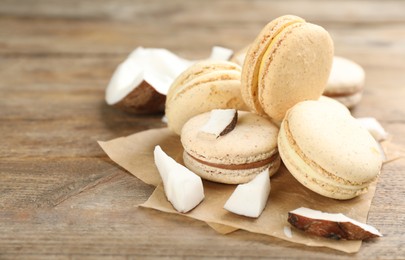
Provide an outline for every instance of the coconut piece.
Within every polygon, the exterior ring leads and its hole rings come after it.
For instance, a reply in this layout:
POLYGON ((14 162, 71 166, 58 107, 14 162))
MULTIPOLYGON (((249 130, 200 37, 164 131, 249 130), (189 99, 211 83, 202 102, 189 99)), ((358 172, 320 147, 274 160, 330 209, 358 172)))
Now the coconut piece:
POLYGON ((146 81, 142 81, 142 82, 139 86, 135 88, 124 98, 119 102, 114 105, 116 107, 122 110, 127 112, 136 114, 157 113, 164 111, 165 103, 166 96, 159 93, 150 85, 146 81))
POLYGON ((235 127, 237 123, 238 115, 237 110, 235 109, 215 109, 210 112, 210 115, 209 119, 206 124, 203 125, 200 130, 202 132, 214 135, 216 137, 222 136, 232 131, 235 127))
POLYGON ((222 47, 218 46, 214 46, 212 49, 211 55, 210 55, 209 59, 214 60, 223 60, 227 61, 228 60, 232 57, 233 53, 234 52, 230 49, 229 49, 222 47))
POLYGON ((289 238, 292 238, 292 231, 290 226, 284 226, 283 229, 284 235, 289 238))
POLYGON ((158 49, 138 47, 116 69, 107 87, 105 96, 107 104, 115 106, 125 111, 135 113, 154 113, 164 111, 165 96, 172 81, 184 70, 193 63, 179 57, 165 49, 158 49))
POLYGON ((330 238, 338 240, 342 239, 353 240, 360 240, 377 237, 381 237, 382 235, 377 229, 371 226, 352 219, 340 213, 327 213, 303 207, 288 212, 288 222, 293 226, 310 234, 323 237, 330 238))
MULTIPOLYGON (((138 47, 117 67, 112 76, 106 90, 105 98, 108 105, 111 105, 132 113, 150 113, 163 112, 167 92, 174 79, 195 62, 181 58, 166 49, 138 47)), ((231 50, 225 48, 214 46, 210 58, 221 59, 229 59, 231 50)))
POLYGON ((197 206, 204 198, 204 192, 201 178, 182 165, 177 162, 163 151, 160 146, 156 146, 154 150, 154 159, 160 175, 163 181, 165 194, 168 200, 178 212, 186 213, 197 206))
POLYGON ((235 63, 241 66, 243 66, 244 61, 246 56, 246 54, 250 46, 249 44, 248 46, 246 46, 242 49, 233 54, 231 58, 230 57, 230 61, 235 63))
POLYGON ((386 140, 388 138, 388 134, 378 121, 375 118, 371 117, 362 117, 360 118, 356 118, 359 123, 370 132, 370 133, 375 139, 378 142, 386 140))
POLYGON ((259 174, 253 179, 249 182, 244 184, 239 184, 224 205, 224 209, 239 215, 255 218, 259 217, 266 205, 270 192, 270 180, 268 168, 259 174))

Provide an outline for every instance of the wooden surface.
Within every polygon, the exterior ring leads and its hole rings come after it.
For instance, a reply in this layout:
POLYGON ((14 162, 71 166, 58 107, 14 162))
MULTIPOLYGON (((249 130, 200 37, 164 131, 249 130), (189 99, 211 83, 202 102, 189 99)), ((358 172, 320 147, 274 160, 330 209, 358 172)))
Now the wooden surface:
POLYGON ((363 101, 353 112, 355 116, 375 116, 393 137, 393 143, 405 147, 405 2, 396 0, 382 1, 299 1, 293 0, 263 1, 213 1, 102 0, 98 1, 82 0, 61 1, 43 0, 0 0, 0 255, 0 259, 122 259, 131 258, 140 259, 160 257, 256 258, 271 257, 279 258, 370 259, 405 259, 405 159, 384 166, 367 222, 382 230, 383 238, 364 243, 359 253, 350 255, 327 249, 306 247, 273 238, 241 231, 226 236, 217 234, 203 222, 135 207, 147 199, 153 189, 114 164, 102 151, 95 141, 108 140, 151 128, 162 127, 161 115, 145 116, 133 116, 108 107, 104 101, 104 90, 116 66, 137 46, 167 48, 186 58, 201 58, 208 55, 213 44, 236 49, 246 46, 266 23, 277 16, 288 13, 299 15, 326 28, 334 38, 336 54, 353 59, 365 68, 367 79, 363 101))

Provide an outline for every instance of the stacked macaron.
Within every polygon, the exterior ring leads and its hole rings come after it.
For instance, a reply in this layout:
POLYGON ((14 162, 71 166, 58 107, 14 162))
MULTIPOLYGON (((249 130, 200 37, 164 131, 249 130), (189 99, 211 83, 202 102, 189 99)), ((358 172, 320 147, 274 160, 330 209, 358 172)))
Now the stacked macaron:
MULTIPOLYGON (((357 105, 362 99, 365 80, 365 73, 363 68, 357 63, 350 59, 338 56, 334 56, 333 59, 332 67, 323 95, 335 99, 350 109, 357 105)), ((231 57, 231 61, 241 66, 242 66, 250 46, 247 46, 238 51, 231 57)))
POLYGON ((358 64, 353 61, 343 57, 335 56, 333 59, 333 63, 331 72, 324 93, 324 95, 335 99, 343 104, 349 108, 353 107, 359 103, 362 97, 363 88, 365 79, 365 73, 362 67, 358 64))
POLYGON ((245 110, 246 106, 243 101, 241 95, 240 86, 241 68, 236 64, 227 61, 207 60, 196 63, 185 71, 174 81, 169 89, 166 100, 166 107, 165 112, 168 123, 168 127, 179 135, 183 126, 189 119, 196 115, 215 109, 235 108, 236 109, 245 110))
POLYGON ((275 121, 281 121, 289 108, 300 101, 319 98, 323 92, 327 82, 333 60, 333 42, 326 30, 319 26, 309 23, 297 16, 287 15, 278 18, 266 25, 250 46, 245 57, 242 73, 242 96, 247 105, 254 111, 260 114, 266 114, 275 121))
POLYGON ((280 165, 280 159, 277 148, 278 127, 267 119, 256 114, 249 112, 239 111, 237 121, 233 129, 222 136, 216 138, 206 134, 201 131, 210 118, 210 112, 205 113, 195 116, 186 123, 182 129, 181 139, 184 149, 184 153, 183 157, 185 165, 194 172, 203 178, 212 181, 230 184, 236 184, 245 183, 251 180, 264 169, 269 168, 269 174, 272 175, 277 171, 280 165))
POLYGON ((270 22, 250 45, 243 60, 243 68, 232 62, 205 61, 197 63, 177 78, 169 90, 166 102, 166 114, 168 121, 168 127, 181 136, 181 141, 184 148, 183 160, 186 166, 204 179, 217 182, 234 184, 247 182, 268 167, 269 175, 273 174, 279 169, 280 158, 294 177, 309 189, 327 197, 338 199, 349 199, 366 192, 371 182, 375 180, 381 168, 382 160, 377 143, 365 129, 361 128, 345 106, 327 97, 321 97, 327 84, 332 65, 333 55, 333 43, 328 33, 321 27, 307 22, 298 16, 287 15, 278 18, 270 22), (208 136, 201 130, 210 119, 210 110, 228 108, 247 111, 239 111, 239 119, 225 135, 208 136))

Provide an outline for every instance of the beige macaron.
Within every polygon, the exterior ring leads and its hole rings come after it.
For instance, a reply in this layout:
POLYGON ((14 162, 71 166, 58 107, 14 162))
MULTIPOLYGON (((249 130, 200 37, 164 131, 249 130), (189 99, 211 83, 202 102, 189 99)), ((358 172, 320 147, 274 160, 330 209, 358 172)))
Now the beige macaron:
POLYGON ((332 108, 333 107, 335 107, 337 113, 338 112, 343 113, 349 115, 351 115, 351 113, 350 111, 345 105, 338 101, 332 98, 322 95, 318 100, 318 101, 326 103, 326 105, 327 105, 332 108))
POLYGON ((192 116, 209 111, 213 109, 220 109, 231 108, 244 110, 248 109, 241 96, 240 84, 241 70, 240 66, 234 63, 226 61, 207 60, 198 62, 193 65, 176 78, 169 89, 166 99, 165 110, 165 114, 167 118, 169 130, 170 129, 179 135, 183 126, 192 116))
POLYGON ((250 46, 245 57, 242 72, 242 95, 245 102, 252 110, 262 114, 266 114, 275 121, 281 121, 288 109, 298 102, 305 100, 317 100, 323 92, 327 82, 333 60, 333 42, 327 31, 318 25, 308 23, 302 18, 291 15, 287 15, 275 19, 265 26, 250 46))
POLYGON ((360 65, 349 59, 337 56, 333 57, 333 63, 331 72, 325 89, 323 94, 330 97, 335 99, 343 104, 349 108, 351 108, 358 104, 361 101, 365 79, 365 74, 364 70, 360 65))
POLYGON ((296 179, 311 190, 327 197, 338 199, 350 199, 366 192, 370 183, 374 181, 380 172, 382 164, 382 157, 377 143, 367 130, 360 125, 344 108, 321 101, 304 101, 297 104, 288 111, 281 125, 278 140, 279 152, 283 162, 287 168, 296 179))
POLYGON ((235 128, 228 133, 217 138, 209 135, 201 131, 202 127, 206 124, 210 117, 210 112, 204 113, 196 116, 191 119, 184 125, 181 135, 181 142, 184 148, 183 160, 186 166, 204 179, 216 182, 231 184, 236 184, 248 182, 265 169, 269 167, 269 174, 272 175, 278 170, 280 163, 280 159, 277 147, 277 142, 278 128, 266 118, 250 112, 238 111, 238 119, 235 128))

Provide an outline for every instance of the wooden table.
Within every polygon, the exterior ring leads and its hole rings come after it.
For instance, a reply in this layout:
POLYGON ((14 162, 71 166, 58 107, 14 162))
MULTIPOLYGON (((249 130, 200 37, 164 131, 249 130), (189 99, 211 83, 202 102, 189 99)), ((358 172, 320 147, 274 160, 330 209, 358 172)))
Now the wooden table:
POLYGON ((352 111, 355 116, 372 116, 377 118, 391 135, 395 144, 405 147, 405 2, 392 0, 382 1, 300 1, 296 0, 270 1, 212 1, 102 0, 98 1, 82 0, 59 1, 43 0, 28 0, 22 1, 0 0, 0 259, 80 259, 85 258, 96 259, 153 258, 157 257, 260 258, 264 257, 345 259, 350 258, 405 258, 405 160, 399 160, 384 167, 367 221, 381 230, 383 238, 364 243, 359 253, 350 255, 323 248, 305 247, 274 238, 240 231, 224 236, 217 233, 202 222, 183 217, 135 207, 148 198, 153 189, 114 164, 102 151, 95 141, 108 140, 152 128, 163 127, 161 115, 139 116, 124 113, 106 105, 104 99, 105 88, 116 66, 137 46, 166 48, 186 58, 202 58, 208 55, 213 44, 237 50, 248 44, 268 21, 283 14, 292 13, 323 26, 331 33, 335 43, 335 53, 357 61, 365 68, 367 79, 363 102, 352 111))

